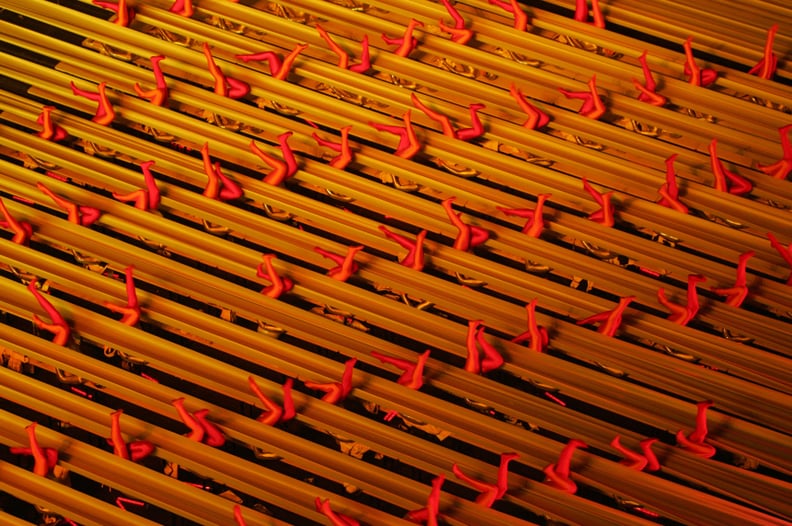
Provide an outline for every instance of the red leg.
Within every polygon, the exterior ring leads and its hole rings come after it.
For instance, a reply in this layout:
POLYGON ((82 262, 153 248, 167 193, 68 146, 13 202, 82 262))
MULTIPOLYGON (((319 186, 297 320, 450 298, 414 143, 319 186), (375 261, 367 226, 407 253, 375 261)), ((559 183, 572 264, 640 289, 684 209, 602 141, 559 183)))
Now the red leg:
POLYGON ((68 324, 61 314, 55 308, 38 290, 35 285, 38 280, 34 279, 29 283, 27 288, 34 296, 41 307, 45 310, 52 321, 52 324, 45 324, 38 316, 34 314, 33 321, 38 328, 46 330, 54 334, 53 344, 64 346, 69 342, 71 329, 68 324))
POLYGON ((315 26, 321 37, 328 45, 333 52, 339 57, 338 66, 343 69, 347 69, 349 64, 349 54, 341 48, 319 24, 315 26))
POLYGON ((620 463, 638 471, 642 471, 647 465, 648 461, 644 456, 629 450, 620 444, 620 435, 618 435, 612 440, 611 445, 625 457, 620 463))
POLYGON ((478 328, 476 335, 476 341, 481 347, 484 353, 484 357, 481 361, 481 372, 486 373, 496 369, 502 366, 505 361, 494 346, 485 340, 484 335, 485 330, 483 326, 478 328))
POLYGON ((448 117, 438 112, 433 111, 423 104, 414 93, 411 93, 411 100, 414 106, 420 110, 431 119, 441 124, 442 131, 445 136, 451 137, 455 137, 455 132, 448 117))
POLYGON ((511 461, 519 458, 521 456, 517 453, 514 452, 510 453, 502 453, 500 459, 500 463, 498 471, 498 480, 497 485, 498 489, 497 498, 502 498, 508 489, 508 466, 511 461))
POLYGON ((356 73, 365 73, 371 68, 370 60, 369 39, 367 34, 365 34, 361 42, 361 51, 360 62, 356 64, 349 67, 349 70, 356 73))
POLYGON ((277 73, 273 75, 276 79, 285 81, 292 68, 294 62, 299 54, 308 47, 308 44, 299 44, 286 56, 282 64, 277 73))
POLYGON ((10 213, 7 209, 2 199, 0 199, 0 211, 5 219, 5 223, 1 226, 5 228, 9 228, 14 234, 12 242, 25 246, 29 245, 30 238, 32 235, 32 227, 30 223, 17 221, 10 213))
POLYGON ((115 455, 120 457, 123 459, 129 459, 129 452, 126 443, 123 438, 120 427, 120 417, 123 412, 122 410, 118 410, 111 414, 111 440, 114 452, 115 455))
POLYGON ((209 411, 208 409, 202 409, 192 414, 204 429, 205 433, 203 439, 204 443, 212 447, 221 447, 226 441, 225 437, 220 428, 206 418, 209 411))
POLYGON ((481 321, 479 320, 468 321, 468 328, 466 340, 467 356, 465 367, 465 370, 474 374, 480 374, 481 372, 480 359, 478 347, 478 343, 476 337, 481 321))
POLYGON ((484 104, 476 103, 469 106, 470 117, 472 126, 469 128, 458 130, 455 135, 459 140, 468 140, 476 138, 480 136, 484 133, 484 128, 479 116, 478 111, 486 107, 484 104))
POLYGON ((175 0, 169 11, 180 15, 188 18, 192 16, 194 12, 194 8, 191 0, 175 0))
POLYGON ((161 201, 161 195, 155 179, 150 169, 156 162, 152 160, 141 163, 141 169, 144 175, 144 179, 146 187, 146 191, 148 196, 148 206, 149 210, 157 210, 161 201))
POLYGON ((176 409, 182 421, 189 427, 191 431, 187 436, 189 438, 197 442, 202 442, 204 438, 205 429, 195 417, 184 408, 184 398, 179 398, 171 402, 176 409))
POLYGON ((482 482, 465 475, 455 463, 452 467, 452 471, 457 478, 461 479, 480 493, 476 499, 476 503, 489 508, 497 499, 498 489, 497 485, 482 482))

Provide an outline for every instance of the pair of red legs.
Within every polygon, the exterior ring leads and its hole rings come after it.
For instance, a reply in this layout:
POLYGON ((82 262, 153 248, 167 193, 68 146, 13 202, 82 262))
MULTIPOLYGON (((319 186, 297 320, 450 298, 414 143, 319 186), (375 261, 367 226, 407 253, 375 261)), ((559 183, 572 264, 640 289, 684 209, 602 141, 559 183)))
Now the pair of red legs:
POLYGON ((2 199, 0 197, 0 212, 5 220, 0 222, 0 227, 10 229, 14 234, 11 241, 14 243, 24 246, 28 246, 33 232, 33 228, 31 224, 25 221, 19 221, 13 217, 7 209, 2 199))
POLYGON ((288 130, 277 137, 282 154, 283 160, 276 159, 263 151, 257 146, 253 139, 250 143, 250 150, 270 167, 272 171, 264 177, 263 182, 276 186, 280 185, 282 182, 296 174, 298 168, 295 156, 291 148, 288 143, 288 140, 294 133, 288 130))
POLYGON ((777 55, 772 51, 775 35, 778 30, 778 24, 774 24, 768 31, 762 59, 749 71, 749 74, 758 75, 760 78, 768 80, 772 79, 777 67, 777 55))
POLYGON ((702 69, 696 64, 692 49, 692 43, 693 37, 689 36, 683 45, 685 50, 686 58, 686 62, 684 68, 684 73, 689 76, 689 83, 695 86, 700 86, 705 87, 713 83, 717 79, 718 74, 715 70, 708 68, 702 69))
POLYGON ((330 166, 342 170, 346 168, 352 160, 353 156, 349 143, 349 133, 353 126, 349 125, 340 129, 341 135, 341 142, 337 143, 320 138, 315 132, 312 135, 313 139, 322 147, 326 147, 331 149, 339 154, 330 161, 330 166))
POLYGON ((148 100, 154 105, 161 106, 166 102, 168 95, 168 89, 163 72, 159 63, 167 57, 161 55, 149 57, 150 59, 156 83, 156 87, 150 90, 144 91, 137 81, 134 85, 134 89, 139 96, 148 100))
POLYGON ((208 142, 202 146, 201 151, 204 171, 208 178, 207 184, 204 190, 203 195, 210 198, 224 201, 236 199, 242 197, 243 191, 241 187, 222 173, 221 167, 219 161, 212 164, 209 152, 208 142))
POLYGON ((186 435, 191 440, 204 443, 212 447, 221 447, 225 442, 225 437, 220 429, 206 418, 209 411, 208 409, 202 409, 193 413, 188 412, 184 405, 184 398, 179 398, 171 402, 176 409, 183 423, 187 425, 190 429, 190 433, 186 435))
POLYGON ((328 271, 327 275, 338 281, 344 282, 355 273, 359 270, 359 265, 354 260, 355 255, 362 250, 365 246, 351 246, 347 248, 347 253, 344 257, 327 251, 318 247, 314 247, 314 251, 326 258, 331 259, 337 266, 328 271))
POLYGON ((666 182, 662 185, 658 191, 661 196, 658 204, 675 210, 679 212, 687 214, 689 210, 687 206, 682 203, 679 199, 679 189, 676 180, 676 175, 674 165, 677 154, 674 154, 665 160, 666 170, 666 182))
POLYGON ((481 227, 474 225, 470 225, 462 221, 460 213, 454 212, 452 206, 455 196, 442 201, 442 205, 451 223, 457 228, 458 232, 453 247, 458 250, 467 251, 485 242, 489 237, 489 231, 481 227))
POLYGON ((446 136, 463 140, 470 140, 481 136, 484 132, 484 128, 479 116, 478 111, 487 107, 481 103, 470 104, 469 109, 471 124, 470 128, 455 130, 447 116, 430 109, 420 101, 415 93, 411 93, 411 100, 414 106, 419 109, 431 119, 441 124, 442 133, 446 136))
POLYGON ((257 266, 257 277, 267 279, 272 284, 261 290, 261 293, 269 297, 277 299, 284 293, 292 290, 294 283, 289 277, 281 277, 277 272, 271 261, 277 257, 273 254, 267 254, 262 256, 264 261, 257 266))
POLYGON ((600 207, 600 209, 588 215, 590 220, 597 222, 607 227, 612 227, 615 223, 615 209, 611 201, 613 192, 609 191, 604 193, 599 192, 590 185, 585 177, 582 177, 583 188, 590 194, 600 207))
POLYGON ((573 92, 562 89, 558 89, 565 97, 575 99, 580 99, 584 101, 578 112, 582 116, 596 120, 605 115, 606 109, 597 91, 596 84, 596 75, 592 75, 588 83, 589 91, 573 92))
POLYGON ((622 322, 623 314, 627 307, 636 298, 633 296, 621 297, 618 304, 614 309, 593 315, 582 320, 575 322, 579 325, 583 325, 593 323, 600 323, 598 330, 599 333, 610 337, 614 336, 622 322))
POLYGON ((466 340, 467 354, 467 358, 465 366, 465 370, 474 374, 480 374, 489 372, 502 366, 504 361, 497 349, 484 338, 485 328, 480 320, 473 320, 468 322, 468 328, 466 340), (480 357, 479 350, 479 345, 484 354, 483 358, 480 357))
POLYGON ((405 237, 391 231, 383 225, 378 227, 388 238, 398 243, 403 248, 408 250, 407 254, 401 262, 402 265, 417 271, 421 271, 424 268, 425 260, 423 245, 424 240, 427 234, 427 230, 422 230, 416 237, 416 241, 411 241, 405 237))
POLYGON ((707 280, 705 276, 701 275, 690 274, 688 277, 687 300, 686 305, 680 305, 670 302, 666 297, 664 288, 658 289, 657 296, 660 303, 671 311, 667 319, 679 325, 684 326, 695 317, 699 309, 699 303, 696 285, 707 280))
POLYGON ((473 36, 473 31, 467 27, 463 18, 455 7, 451 4, 449 0, 441 0, 441 2, 444 6, 454 22, 454 26, 447 26, 441 18, 438 23, 442 32, 451 34, 451 40, 456 43, 463 45, 467 43, 473 36))
POLYGON ((618 435, 611 441, 611 446, 624 455, 624 459, 620 463, 632 469, 639 471, 646 469, 648 471, 656 471, 660 469, 660 465, 658 460, 651 447, 658 439, 654 438, 646 439, 640 442, 639 446, 642 450, 642 454, 636 453, 622 446, 620 442, 620 436, 618 435))
POLYGON ((413 35, 413 33, 416 27, 423 27, 423 23, 413 19, 411 19, 404 31, 403 36, 395 38, 389 37, 383 33, 381 36, 387 45, 397 45, 398 47, 393 53, 401 57, 406 57, 417 47, 418 41, 413 35))
POLYGON ((489 3, 503 9, 512 14, 514 19, 513 23, 513 27, 519 31, 526 31, 529 21, 529 17, 519 5, 516 0, 509 0, 508 2, 501 0, 489 0, 489 3))
POLYGON ((101 217, 101 211, 97 208, 79 205, 71 202, 59 196, 53 192, 42 183, 38 182, 36 186, 54 201, 58 206, 66 211, 68 221, 75 224, 83 226, 89 226, 101 217))
POLYGON ((711 167, 715 179, 714 186, 715 189, 723 192, 728 192, 735 195, 741 195, 749 193, 753 187, 750 181, 726 169, 723 163, 719 158, 717 152, 717 139, 712 139, 709 148, 711 167))
POLYGON ((452 467, 452 471, 456 477, 470 485, 480 493, 475 502, 488 508, 492 506, 496 501, 504 496, 508 488, 508 466, 511 461, 519 458, 519 454, 515 453, 502 453, 500 457, 500 463, 498 471, 496 484, 487 483, 476 480, 464 474, 455 463, 452 467))
POLYGON ((34 459, 33 473, 40 476, 45 477, 50 473, 58 461, 58 451, 53 448, 44 448, 40 446, 35 433, 37 423, 33 422, 25 428, 28 436, 29 443, 29 447, 9 447, 10 454, 23 455, 32 455, 34 459))
POLYGON ((53 122, 51 116, 51 112, 55 110, 55 106, 44 106, 36 121, 39 124, 44 128, 37 135, 46 140, 50 140, 56 142, 60 141, 66 138, 68 134, 65 129, 53 122))
POLYGON ((549 336, 546 328, 538 325, 536 321, 535 310, 537 301, 535 298, 526 305, 528 330, 513 338, 510 342, 519 344, 527 340, 530 342, 529 345, 531 350, 537 352, 544 352, 549 344, 549 336))
POLYGON ((769 165, 758 164, 757 168, 773 178, 781 180, 785 180, 792 169, 792 141, 790 141, 789 135, 792 130, 792 124, 788 124, 778 129, 782 148, 782 158, 778 161, 769 165))
POLYGON ((438 526, 440 495, 440 491, 445 480, 445 474, 440 474, 432 480, 432 488, 429 496, 427 500, 427 506, 419 509, 408 512, 405 518, 409 521, 419 524, 425 524, 425 526, 438 526))
MULTIPOLYGON (((770 241, 772 247, 776 249, 777 251, 790 267, 792 268, 792 244, 790 244, 785 248, 772 233, 768 232, 767 236, 770 241)), ((792 272, 790 275, 786 283, 788 285, 792 285, 792 272)))
MULTIPOLYGON (((576 8, 574 18, 576 21, 588 23, 589 13, 587 0, 576 0, 576 8)), ((593 20, 593 26, 604 29, 605 27, 605 20, 600 8, 598 0, 592 0, 592 8, 591 8, 593 20)))
POLYGON ((239 59, 245 62, 256 61, 263 61, 268 63, 270 71, 272 77, 278 80, 286 80, 298 55, 308 47, 308 44, 299 44, 293 48, 291 52, 287 54, 285 58, 281 59, 280 55, 272 51, 261 52, 252 54, 246 54, 234 55, 239 59))
POLYGON ((161 195, 154 177, 150 169, 151 166, 155 164, 155 161, 147 161, 141 164, 141 169, 144 175, 144 181, 147 188, 136 190, 128 194, 118 194, 114 192, 112 195, 116 199, 123 202, 133 202, 135 208, 146 211, 151 210, 157 210, 161 201, 161 195))
POLYGON ((411 159, 414 155, 420 151, 421 146, 418 141, 411 119, 411 110, 408 109, 402 117, 404 126, 387 125, 374 123, 368 123, 378 131, 384 131, 399 136, 400 139, 394 154, 399 157, 407 159, 411 159))
POLYGON ((317 512, 321 513, 329 519, 332 526, 360 526, 359 522, 351 517, 334 511, 331 507, 329 498, 323 500, 319 497, 316 497, 315 501, 315 505, 317 512))
POLYGON ((264 411, 257 417, 257 421, 267 425, 274 426, 292 419, 296 414, 292 394, 293 379, 288 378, 283 385, 283 406, 282 408, 263 393, 251 375, 248 380, 251 389, 256 395, 264 407, 264 411))
POLYGON ((109 302, 104 302, 105 307, 114 312, 122 315, 121 322, 126 325, 132 327, 136 326, 140 319, 141 315, 141 311, 135 288, 133 274, 134 266, 128 266, 125 270, 127 302, 126 306, 118 306, 109 302))
POLYGON ((643 102, 660 107, 664 106, 667 102, 667 98, 657 93, 656 92, 656 83, 647 62, 647 52, 645 49, 639 58, 644 76, 644 85, 641 85, 637 79, 633 78, 632 81, 634 85, 640 92, 638 99, 643 102))
POLYGON ((571 439, 560 453, 558 462, 554 464, 549 465, 543 470, 547 477, 546 483, 556 488, 571 494, 577 493, 577 485, 570 477, 570 466, 572 455, 576 449, 589 447, 582 440, 576 439, 571 439))
POLYGON ((521 110, 528 115, 528 119, 523 123, 523 127, 533 130, 541 128, 547 125, 550 121, 550 117, 544 112, 535 107, 532 103, 530 103, 520 89, 513 82, 510 86, 510 94, 518 104, 521 110))
POLYGON ((348 69, 353 72, 362 73, 366 73, 370 68, 370 62, 369 41, 367 33, 364 35, 361 44, 361 53, 360 62, 356 64, 350 65, 349 54, 339 46, 321 26, 317 23, 316 28, 320 35, 325 41, 333 52, 339 57, 338 66, 343 69, 348 69))
POLYGON ((501 207, 496 208, 508 216, 515 216, 524 218, 527 220, 522 229, 522 233, 535 238, 539 238, 544 228, 543 211, 544 204, 553 194, 539 194, 537 197, 537 204, 535 209, 509 209, 501 207))
POLYGON ((90 92, 78 89, 72 80, 71 89, 75 95, 81 96, 98 103, 98 107, 92 120, 98 124, 107 126, 112 123, 116 115, 112 105, 106 93, 106 82, 101 82, 98 86, 98 92, 90 92))
POLYGON ((111 438, 107 441, 113 448, 115 455, 125 459, 137 462, 147 457, 154 451, 155 447, 153 443, 145 440, 136 440, 130 443, 126 443, 123 438, 120 425, 120 418, 123 413, 123 410, 118 410, 111 414, 111 438))
POLYGON ((134 19, 135 12, 132 8, 127 6, 127 0, 120 0, 116 3, 98 0, 93 0, 93 4, 98 6, 115 12, 117 15, 114 23, 123 27, 128 27, 129 23, 134 19))
POLYGON ((241 98, 249 93, 251 88, 247 83, 227 76, 223 73, 221 69, 216 63, 209 47, 208 43, 203 43, 203 50, 207 63, 209 71, 214 80, 214 92, 218 95, 235 99, 241 98))
POLYGON ((309 389, 322 391, 326 393, 321 400, 331 404, 335 404, 345 399, 351 391, 352 387, 352 375, 357 359, 353 358, 346 361, 342 377, 341 382, 337 382, 319 383, 311 381, 305 381, 304 384, 309 389))
POLYGON ((380 361, 394 366, 404 371, 397 381, 400 385, 417 390, 421 388, 423 384, 423 373, 426 362, 430 354, 429 349, 418 357, 416 362, 385 355, 375 351, 370 352, 372 356, 380 361))
POLYGON ((732 287, 724 288, 710 288, 714 293, 720 296, 726 296, 726 304, 736 308, 740 307, 748 295, 747 278, 746 274, 747 270, 747 263, 749 259, 755 255, 755 251, 748 251, 739 256, 736 281, 732 287))
POLYGON ((715 404, 711 401, 703 401, 697 403, 696 427, 693 432, 687 435, 681 430, 677 432, 676 437, 678 444, 683 448, 698 456, 705 458, 710 458, 715 454, 716 450, 713 446, 704 443, 708 433, 707 422, 707 409, 715 404))
POLYGON ((33 316, 33 324, 40 330, 44 330, 53 334, 53 338, 52 342, 61 346, 65 346, 70 340, 71 329, 66 321, 53 305, 42 295, 36 287, 37 279, 32 279, 27 288, 34 296, 41 307, 46 311, 52 322, 48 324, 43 322, 35 313, 33 316))

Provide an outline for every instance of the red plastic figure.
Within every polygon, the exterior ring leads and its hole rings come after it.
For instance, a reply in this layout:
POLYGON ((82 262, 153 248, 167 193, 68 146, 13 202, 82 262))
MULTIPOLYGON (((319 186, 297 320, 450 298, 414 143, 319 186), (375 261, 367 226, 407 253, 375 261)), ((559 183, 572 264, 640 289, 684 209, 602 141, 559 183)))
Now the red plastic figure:
POLYGON ((677 442, 683 448, 698 456, 705 458, 711 458, 716 452, 716 448, 709 444, 704 443, 708 433, 707 424, 707 409, 715 404, 711 401, 703 401, 697 403, 697 407, 696 426, 693 432, 686 436, 683 430, 678 431, 676 435, 677 442))
POLYGON ((322 501, 320 497, 316 497, 315 502, 315 506, 317 511, 325 515, 329 519, 332 526, 360 526, 360 523, 356 520, 343 514, 335 512, 331 509, 329 498, 322 501))
POLYGON ((1 197, 0 199, 0 212, 4 216, 4 221, 0 221, 0 227, 10 229, 14 234, 11 240, 14 243, 24 246, 28 246, 33 232, 33 227, 29 222, 16 220, 7 209, 1 197))
POLYGON ((396 45, 400 46, 393 52, 400 57, 406 57, 414 50, 418 43, 417 39, 413 36, 413 32, 416 27, 423 27, 423 23, 414 19, 411 19, 402 36, 403 37, 391 38, 384 34, 380 35, 387 45, 396 45))
POLYGON ((404 126, 399 126, 379 124, 370 122, 369 124, 377 130, 394 134, 400 136, 400 141, 394 154, 402 158, 411 159, 414 155, 420 151, 421 146, 419 143, 411 121, 411 110, 408 109, 403 116, 404 126))
POLYGON ((549 336, 546 328, 537 324, 535 314, 535 309, 537 301, 534 297, 526 306, 528 330, 522 333, 511 340, 512 343, 519 344, 527 340, 531 341, 529 345, 531 350, 537 352, 544 352, 549 344, 549 336))
POLYGON ((418 360, 415 362, 381 354, 375 351, 370 352, 372 356, 380 361, 394 366, 404 371, 397 381, 401 385, 403 385, 411 389, 419 390, 423 384, 423 373, 426 362, 430 354, 429 349, 419 356, 418 360))
POLYGON ((737 277, 734 286, 727 288, 720 288, 712 287, 711 290, 716 294, 722 296, 726 296, 727 298, 725 303, 736 308, 740 307, 747 296, 749 291, 747 285, 746 272, 748 260, 756 254, 754 250, 740 254, 737 270, 737 277))
POLYGON ((748 73, 756 75, 763 79, 770 80, 776 72, 778 56, 772 52, 775 35, 778 30, 778 24, 775 24, 769 28, 764 49, 763 57, 748 73))
POLYGON ((354 260, 355 255, 362 250, 365 246, 351 246, 348 247, 346 256, 341 256, 324 250, 318 247, 313 248, 315 251, 324 257, 332 260, 337 266, 329 270, 327 275, 339 281, 345 282, 350 277, 359 270, 359 266, 354 260))
POLYGON ((699 303, 696 285, 707 280, 703 275, 690 274, 688 278, 687 301, 687 305, 678 305, 671 302, 666 298, 664 287, 659 288, 657 293, 658 301, 671 311, 668 320, 680 325, 684 326, 695 317, 699 309, 699 303))
POLYGON ((320 146, 329 148, 340 154, 329 161, 330 166, 342 170, 346 168, 353 159, 353 155, 349 143, 349 133, 353 126, 349 125, 340 129, 341 135, 341 142, 337 143, 320 138, 315 132, 312 135, 313 138, 320 146))
POLYGON ((576 92, 572 92, 559 88, 559 90, 566 98, 580 99, 584 101, 578 112, 582 116, 596 120, 600 118, 607 111, 597 91, 596 84, 596 75, 592 75, 588 83, 589 91, 576 92))
POLYGON ((455 196, 442 201, 442 205, 445 210, 450 221, 457 228, 458 234, 453 245, 457 250, 467 251, 485 242, 489 237, 489 232, 485 229, 481 227, 464 223, 461 218, 461 214, 454 212, 452 206, 455 196))
POLYGON ((589 193, 600 206, 600 210, 595 211, 588 216, 591 220, 599 223, 607 227, 611 227, 615 224, 614 215, 614 207, 611 202, 611 199, 613 192, 609 191, 603 194, 595 189, 590 185, 584 176, 582 180, 584 189, 589 193))
POLYGON ((51 116, 51 112, 57 109, 53 106, 44 106, 36 121, 39 124, 43 126, 43 130, 36 134, 43 139, 57 142, 66 138, 69 134, 62 127, 52 122, 51 116))
POLYGON ((711 167, 715 179, 714 186, 715 189, 723 192, 728 192, 735 195, 742 195, 751 192, 753 187, 750 181, 726 169, 722 161, 718 158, 717 151, 717 139, 712 139, 709 148, 711 167))
POLYGON ((351 391, 352 387, 352 373, 357 360, 355 357, 346 361, 341 383, 337 382, 319 383, 311 381, 305 381, 304 384, 309 389, 322 391, 326 393, 321 400, 331 404, 335 404, 345 399, 351 391))
POLYGON ((696 64, 692 49, 692 43, 693 37, 689 36, 684 44, 684 47, 686 55, 686 63, 684 69, 684 73, 689 76, 689 83, 695 86, 700 86, 705 87, 713 83, 717 79, 718 74, 715 70, 708 68, 702 69, 696 64))
POLYGON ((30 281, 27 288, 34 296, 40 305, 51 319, 52 323, 48 324, 43 322, 35 313, 33 316, 33 323, 38 329, 47 331, 54 335, 52 342, 63 347, 70 341, 71 329, 66 321, 53 305, 42 295, 36 287, 37 280, 35 278, 30 281))
POLYGON ((666 182, 662 185, 658 191, 662 198, 657 203, 682 213, 688 214, 688 207, 681 202, 678 197, 679 191, 676 180, 676 175, 674 165, 677 154, 673 154, 665 160, 666 168, 666 182))
POLYGON ((451 4, 449 0, 440 0, 454 21, 454 26, 452 27, 447 26, 441 18, 438 23, 442 32, 451 34, 451 40, 456 43, 463 45, 467 43, 473 36, 473 31, 467 28, 466 29, 465 21, 456 8, 451 4))
POLYGON ((126 282, 127 305, 122 307, 108 302, 104 302, 105 307, 114 312, 122 314, 121 322, 126 325, 132 327, 136 326, 140 319, 141 315, 140 307, 135 288, 133 274, 134 266, 129 265, 125 270, 126 282))
POLYGON ((67 211, 68 217, 68 221, 78 225, 89 226, 101 217, 101 211, 93 207, 77 205, 59 196, 51 191, 42 182, 37 182, 37 187, 47 195, 61 208, 67 211))
POLYGON ((279 55, 272 51, 261 52, 253 54, 241 55, 234 55, 245 62, 254 61, 266 61, 269 65, 271 76, 278 80, 286 80, 290 72, 294 62, 299 54, 308 47, 308 44, 298 44, 293 49, 282 61, 279 55))
POLYGON ((124 440, 121 432, 120 423, 120 418, 124 411, 119 409, 111 414, 111 438, 107 441, 113 448, 115 455, 127 460, 131 459, 134 462, 138 462, 151 454, 155 448, 154 444, 149 441, 143 440, 136 440, 127 444, 124 440))
POLYGON ((243 191, 241 187, 222 173, 221 167, 219 162, 212 164, 209 152, 208 142, 205 142, 201 149, 204 171, 208 178, 207 184, 202 195, 214 199, 218 199, 224 201, 236 199, 242 197, 243 191))
POLYGON ((260 149, 252 139, 250 143, 250 150, 273 169, 263 180, 266 183, 276 186, 294 175, 298 169, 296 160, 293 152, 288 143, 288 139, 293 135, 293 132, 287 131, 278 136, 278 140, 283 157, 283 161, 277 159, 269 155, 260 149))
POLYGON ((317 23, 316 28, 320 35, 325 41, 333 52, 340 57, 337 66, 343 69, 348 69, 353 72, 366 73, 370 68, 369 38, 367 34, 364 35, 361 44, 361 55, 359 64, 349 65, 349 54, 341 48, 323 28, 317 23))
POLYGON ((192 440, 197 442, 201 442, 212 447, 221 447, 225 442, 225 437, 220 429, 206 418, 209 411, 208 409, 202 409, 193 413, 188 412, 184 406, 184 398, 180 398, 170 402, 176 409, 181 419, 191 430, 187 437, 192 440))
MULTIPOLYGON (((632 469, 639 471, 644 470, 649 464, 649 459, 646 455, 636 453, 622 446, 620 442, 620 436, 618 435, 612 440, 611 445, 625 457, 620 463, 632 469)), ((650 439, 652 442, 641 441, 641 446, 644 451, 648 450, 654 458, 654 462, 658 462, 651 451, 651 444, 658 439, 650 439)))
POLYGON ((32 455, 34 458, 34 464, 33 473, 40 476, 45 477, 50 473, 58 461, 58 451, 53 448, 42 448, 39 443, 36 436, 35 431, 37 423, 33 422, 25 428, 28 435, 29 443, 29 447, 9 447, 9 453, 19 455, 32 455))
POLYGON ((489 372, 502 366, 504 362, 502 357, 492 344, 491 344, 484 339, 485 328, 482 324, 481 320, 473 320, 468 322, 468 329, 466 341, 468 354, 465 366, 465 370, 474 374, 481 374, 489 372), (483 359, 480 359, 478 346, 480 346, 485 355, 483 359))
POLYGON ((161 55, 150 57, 151 64, 156 83, 156 87, 147 91, 143 90, 139 83, 134 83, 134 88, 139 97, 149 100, 153 104, 159 106, 163 106, 168 97, 168 89, 163 72, 159 63, 167 57, 161 55))
MULTIPOLYGON (((772 233, 768 232, 767 236, 771 243, 771 246, 776 249, 781 256, 787 263, 792 268, 792 244, 790 244, 785 248, 772 233)), ((786 284, 788 285, 792 285, 792 274, 791 272, 786 284)))
POLYGON ((249 376, 248 380, 250 387, 264 406, 265 410, 258 416, 256 420, 266 425, 274 426, 287 421, 293 419, 296 414, 292 394, 293 378, 288 378, 283 385, 283 409, 264 394, 259 387, 252 376, 249 376))
MULTIPOLYGON (((576 9, 574 17, 575 20, 581 22, 588 23, 589 13, 587 2, 587 0, 576 0, 576 9)), ((605 21, 600 8, 598 0, 592 0, 592 9, 593 25, 599 28, 605 29, 605 21)))
POLYGON ((412 241, 398 234, 392 232, 383 225, 378 228, 389 238, 396 242, 402 247, 408 250, 408 254, 402 259, 401 264, 414 270, 420 271, 423 269, 425 262, 423 247, 423 242, 427 234, 427 230, 422 230, 416 237, 416 241, 412 241))
POLYGON ((790 141, 789 134, 792 129, 792 124, 788 124, 778 129, 782 148, 782 158, 778 161, 769 165, 757 164, 758 169, 776 179, 782 180, 786 179, 792 169, 792 142, 790 141))
POLYGON ((455 476, 470 485, 480 493, 475 502, 485 507, 490 508, 496 501, 504 496, 508 488, 508 465, 510 461, 519 458, 519 454, 515 453, 502 453, 500 459, 500 464, 498 472, 498 479, 496 484, 485 483, 474 479, 464 474, 455 463, 451 469, 455 476))
POLYGON ((124 202, 134 202, 135 208, 146 211, 149 210, 156 210, 160 203, 160 193, 153 175, 150 170, 150 167, 155 164, 155 161, 147 161, 141 164, 141 170, 143 171, 146 188, 133 191, 128 194, 118 194, 114 192, 112 194, 115 199, 124 202))
POLYGON ((553 194, 547 194, 539 194, 537 197, 537 204, 535 210, 527 209, 509 209, 501 207, 496 208, 508 216, 516 216, 528 219, 527 220, 521 232, 531 237, 539 238, 544 228, 543 213, 543 208, 544 204, 553 194))
POLYGON ((523 127, 533 130, 541 128, 549 124, 550 118, 547 114, 540 110, 530 103, 522 92, 516 86, 513 82, 510 86, 510 93, 520 107, 522 111, 528 115, 528 119, 523 123, 523 127))
POLYGON ((577 485, 570 479, 570 466, 572 455, 577 448, 587 448, 586 443, 578 439, 571 439, 560 453, 558 463, 548 465, 543 471, 547 476, 546 483, 556 488, 571 494, 577 493, 577 485))
POLYGON ((257 268, 257 277, 266 279, 272 283, 260 291, 262 294, 275 299, 279 298, 282 294, 291 291, 294 285, 293 281, 287 277, 280 277, 271 261, 277 257, 273 254, 267 254, 262 256, 264 262, 259 264, 257 268))
POLYGON ((135 15, 135 11, 131 8, 127 6, 127 0, 119 0, 117 3, 97 0, 93 0, 93 4, 98 6, 115 12, 117 15, 114 23, 123 27, 128 27, 135 15))
POLYGON ((106 82, 101 82, 98 86, 98 92, 90 92, 78 89, 72 80, 70 84, 72 90, 75 95, 81 96, 98 103, 98 107, 92 121, 105 126, 111 124, 115 117, 115 112, 112 105, 109 100, 106 93, 106 82))
POLYGON ((444 135, 462 140, 470 140, 481 136, 484 132, 484 128, 479 116, 478 111, 487 107, 483 104, 479 103, 470 104, 469 109, 471 124, 470 128, 455 130, 451 124, 450 120, 447 116, 432 110, 423 104, 413 92, 411 95, 411 100, 414 106, 419 109, 431 119, 440 123, 444 135))
POLYGON ((223 73, 221 69, 216 63, 207 42, 203 42, 203 50, 207 63, 209 71, 214 80, 214 93, 221 96, 226 96, 233 99, 238 99, 248 94, 251 88, 247 83, 227 76, 223 73))
POLYGON ((519 31, 526 31, 529 20, 528 16, 520 6, 516 0, 511 0, 508 2, 501 0, 488 0, 490 4, 495 5, 502 9, 506 10, 508 12, 513 14, 514 20, 513 27, 519 31))
POLYGON ((636 298, 633 296, 621 297, 618 304, 614 309, 593 315, 576 322, 579 326, 592 323, 601 323, 598 329, 599 333, 610 337, 614 336, 622 321, 623 314, 627 306, 636 298))
POLYGON ((646 57, 647 57, 647 52, 645 49, 639 59, 641 63, 645 81, 645 85, 641 85, 637 79, 633 78, 632 81, 634 85, 640 92, 638 99, 643 102, 660 107, 664 106, 667 102, 667 98, 656 93, 656 82, 653 77, 651 70, 648 65, 646 57))
POLYGON ((171 7, 169 11, 180 15, 187 18, 191 17, 194 13, 194 9, 192 0, 175 0, 171 7))
POLYGON ((419 524, 424 524, 427 526, 438 526, 440 490, 445 480, 445 474, 440 474, 432 480, 432 489, 428 498, 426 507, 408 512, 405 518, 409 521, 419 524))

